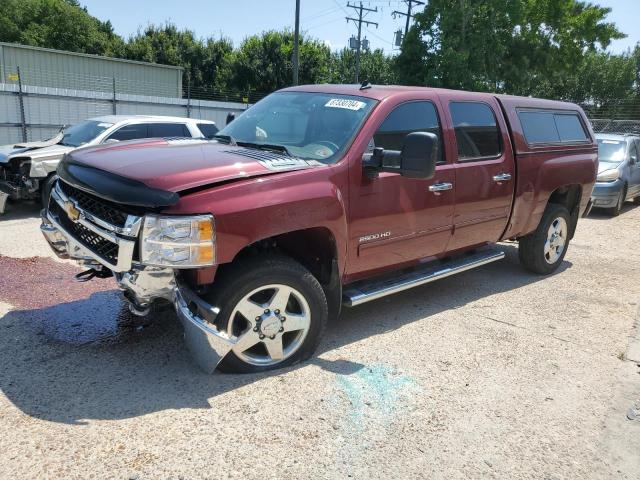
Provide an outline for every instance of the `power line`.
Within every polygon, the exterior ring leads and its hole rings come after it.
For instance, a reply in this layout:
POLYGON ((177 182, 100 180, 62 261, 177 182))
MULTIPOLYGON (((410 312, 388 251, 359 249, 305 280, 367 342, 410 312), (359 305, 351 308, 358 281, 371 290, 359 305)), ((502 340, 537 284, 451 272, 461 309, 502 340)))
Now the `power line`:
POLYGON ((325 10, 323 10, 314 14, 311 14, 301 19, 303 21, 312 21, 325 16, 338 12, 339 8, 333 7, 330 8, 325 10))
POLYGON ((363 7, 362 1, 360 1, 358 6, 347 2, 347 7, 355 10, 358 14, 358 18, 346 17, 347 23, 351 21, 357 24, 358 28, 358 31, 356 43, 356 65, 355 82, 359 84, 360 62, 361 49, 362 43, 361 38, 362 26, 364 23, 366 27, 373 25, 378 29, 378 23, 364 20, 364 17, 369 13, 374 12, 374 13, 378 12, 377 7, 374 9, 363 7))

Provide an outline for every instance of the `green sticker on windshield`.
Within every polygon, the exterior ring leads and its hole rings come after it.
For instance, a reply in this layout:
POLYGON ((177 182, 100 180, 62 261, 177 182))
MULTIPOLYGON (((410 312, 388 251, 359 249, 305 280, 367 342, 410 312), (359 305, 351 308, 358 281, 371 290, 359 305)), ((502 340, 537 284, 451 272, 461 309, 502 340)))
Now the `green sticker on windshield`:
POLYGON ((352 110, 356 111, 362 109, 367 105, 364 102, 355 100, 345 99, 330 99, 325 105, 325 107, 332 108, 339 108, 352 110))

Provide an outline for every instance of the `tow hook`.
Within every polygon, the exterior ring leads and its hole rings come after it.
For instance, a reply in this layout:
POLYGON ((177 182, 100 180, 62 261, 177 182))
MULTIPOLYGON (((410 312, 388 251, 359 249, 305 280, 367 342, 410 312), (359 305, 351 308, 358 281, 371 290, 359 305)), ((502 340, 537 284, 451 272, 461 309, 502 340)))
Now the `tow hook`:
POLYGON ((109 270, 106 271, 102 270, 97 270, 92 268, 85 271, 79 273, 74 276, 74 280, 77 282, 82 283, 92 280, 94 278, 109 278, 113 273, 109 270))

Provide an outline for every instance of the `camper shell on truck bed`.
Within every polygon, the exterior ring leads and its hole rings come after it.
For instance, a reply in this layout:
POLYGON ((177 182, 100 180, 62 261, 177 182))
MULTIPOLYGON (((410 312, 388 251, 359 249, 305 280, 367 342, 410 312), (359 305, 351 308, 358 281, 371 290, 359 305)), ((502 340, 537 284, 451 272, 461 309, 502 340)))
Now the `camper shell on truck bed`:
POLYGON ((549 275, 562 263, 580 215, 587 211, 597 169, 597 147, 589 124, 581 108, 570 103, 429 88, 344 85, 317 85, 288 88, 266 97, 225 127, 213 141, 185 143, 168 140, 136 141, 74 151, 59 165, 59 178, 43 216, 42 231, 59 256, 76 259, 90 268, 81 277, 114 275, 135 313, 146 314, 157 299, 173 301, 196 361, 207 370, 254 372, 280 367, 309 357, 317 345, 328 317, 339 315, 341 305, 352 306, 504 258, 497 241, 518 239, 520 258, 526 269, 549 275))

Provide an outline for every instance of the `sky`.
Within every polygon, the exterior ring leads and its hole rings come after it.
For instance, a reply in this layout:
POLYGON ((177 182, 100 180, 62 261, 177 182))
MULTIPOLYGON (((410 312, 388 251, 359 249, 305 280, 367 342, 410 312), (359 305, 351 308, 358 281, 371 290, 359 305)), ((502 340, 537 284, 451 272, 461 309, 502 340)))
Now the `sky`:
MULTIPOLYGON (((110 20, 116 32, 126 38, 151 23, 157 24, 170 21, 179 27, 191 29, 200 37, 226 37, 231 39, 237 47, 245 37, 267 30, 289 28, 293 30, 295 11, 295 0, 110 0, 80 0, 90 14, 104 21, 110 20)), ((311 36, 322 40, 333 49, 340 49, 348 45, 349 37, 357 33, 356 25, 345 20, 345 16, 356 16, 356 10, 347 7, 347 0, 301 0, 301 30, 311 36)), ((371 48, 381 48, 391 54, 394 50, 394 31, 405 28, 405 17, 398 16, 394 19, 392 15, 393 10, 406 11, 408 5, 402 0, 362 0, 364 7, 378 10, 368 14, 366 20, 380 24, 377 28, 372 25, 363 29, 363 35, 369 39, 371 48)), ((620 30, 629 36, 625 39, 614 41, 609 48, 611 52, 622 53, 640 41, 640 0, 589 0, 592 2, 612 9, 608 19, 616 24, 620 30)), ((351 0, 352 5, 360 2, 351 0)))

